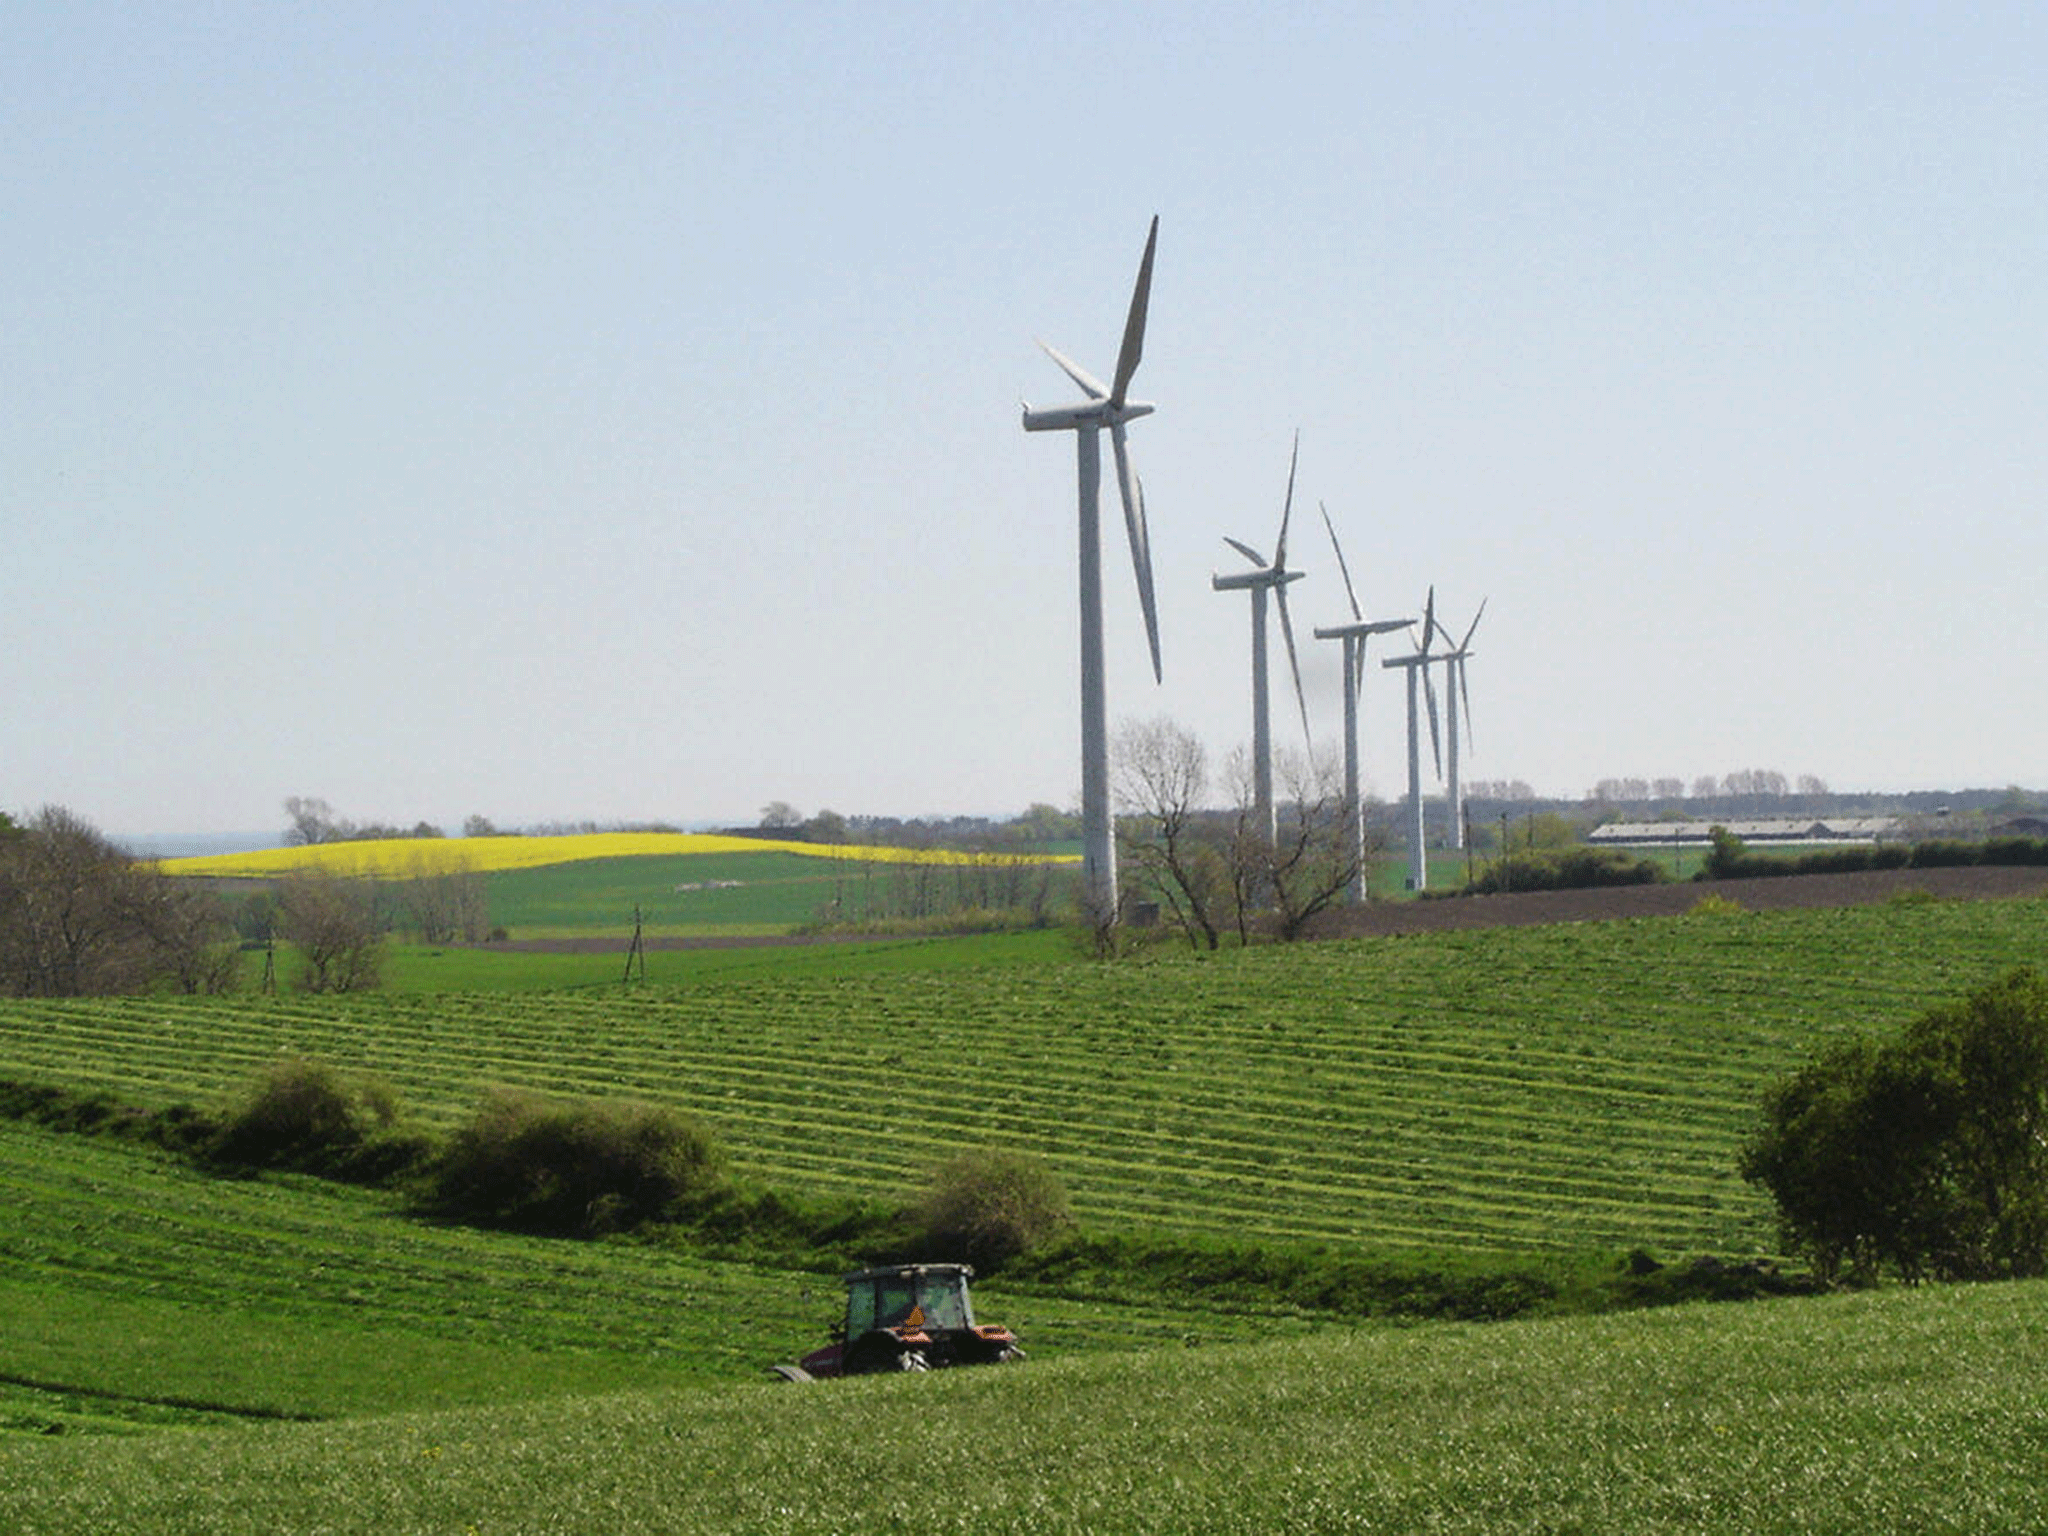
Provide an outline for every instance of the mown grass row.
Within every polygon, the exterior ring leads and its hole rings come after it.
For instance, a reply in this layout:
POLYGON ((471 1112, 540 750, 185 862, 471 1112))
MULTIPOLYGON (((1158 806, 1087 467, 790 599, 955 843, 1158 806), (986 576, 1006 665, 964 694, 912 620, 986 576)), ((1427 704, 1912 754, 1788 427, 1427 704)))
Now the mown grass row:
POLYGON ((0 1525, 39 1532, 506 1531, 898 1531, 1271 1533, 1341 1531, 1725 1533, 2036 1532, 2048 1522, 2048 1403, 2037 1383, 2048 1340, 2048 1288, 2027 1283, 1483 1326, 1344 1334, 1218 1349, 1032 1363, 1010 1370, 848 1381, 800 1391, 766 1384, 713 1395, 642 1392, 328 1425, 290 1425, 94 1442, 0 1443, 0 1525))
POLYGON ((0 1005, 0 1074, 106 1089, 146 1104, 205 1099, 290 1051, 385 1075, 430 1125, 454 1124, 487 1082, 676 1104, 714 1124, 744 1176, 804 1193, 894 1199, 962 1144, 997 1142, 1041 1151, 1067 1179, 1083 1223, 1262 1239, 1501 1252, 1642 1245, 1666 1253, 1768 1251, 1769 1212, 1733 1169, 1761 1087, 1833 1030, 1894 1023, 2043 951, 2048 902, 2019 901, 1700 917, 1377 940, 1103 966, 803 977, 753 973, 630 994, 18 1003, 0 1005))

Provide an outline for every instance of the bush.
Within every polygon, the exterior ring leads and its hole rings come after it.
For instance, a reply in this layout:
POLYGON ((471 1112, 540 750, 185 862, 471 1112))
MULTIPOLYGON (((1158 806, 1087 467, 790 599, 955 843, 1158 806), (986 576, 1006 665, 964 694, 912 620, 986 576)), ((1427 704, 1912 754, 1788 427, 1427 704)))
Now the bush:
POLYGON ((1073 1223, 1060 1179, 1042 1159, 1028 1153, 983 1148, 956 1156, 936 1172, 918 1216, 930 1257, 964 1260, 985 1274, 1024 1254, 1073 1223))
POLYGON ((502 1089, 487 1095, 471 1122, 452 1138, 433 1171, 431 1201, 442 1214, 482 1224, 542 1233, 598 1235, 673 1216, 690 1203, 709 1200, 722 1188, 723 1157, 710 1130, 700 1123, 671 1109, 644 1104, 554 1100, 502 1089))
POLYGON ((377 1078, 345 1076, 324 1063, 292 1056, 262 1071, 248 1089, 220 1115, 219 1130, 205 1151, 209 1160, 233 1166, 287 1168, 373 1182, 393 1176, 420 1157, 425 1144, 398 1131, 399 1108, 396 1093, 377 1078))
POLYGON ((1616 848, 1579 847, 1518 852, 1483 866, 1469 887, 1475 893, 1572 889, 1662 883, 1669 877, 1657 861, 1616 848))
POLYGON ((1960 1001, 1925 1014, 1892 1043, 1858 1039, 1839 1043, 1767 1094, 1762 1124, 1742 1156, 1741 1173, 1772 1193, 1788 1247, 1807 1256, 1821 1275, 1871 1279, 1888 1270, 1907 1280, 2030 1277, 2048 1272, 2048 981, 2022 968, 1960 1001))

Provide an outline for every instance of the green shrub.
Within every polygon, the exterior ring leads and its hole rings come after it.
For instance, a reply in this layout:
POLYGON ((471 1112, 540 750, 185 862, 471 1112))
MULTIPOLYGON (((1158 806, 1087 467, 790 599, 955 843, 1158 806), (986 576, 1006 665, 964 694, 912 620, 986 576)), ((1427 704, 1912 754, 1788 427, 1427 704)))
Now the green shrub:
POLYGON ((508 1089, 487 1094, 471 1122, 455 1134, 433 1168, 430 1199, 440 1214, 483 1224, 544 1233, 593 1235, 622 1230, 675 1215, 691 1202, 712 1199, 722 1187, 723 1155, 706 1126, 669 1108, 640 1103, 555 1100, 508 1089))
POLYGON ((1665 882, 1669 877, 1660 862, 1619 849, 1580 846, 1560 849, 1524 850, 1490 862, 1477 873, 1469 888, 1476 893, 1592 888, 1665 882))
POLYGON ((2031 865, 2048 864, 2048 840, 2017 836, 1987 838, 1983 845, 1982 862, 1989 865, 2031 865))
POLYGON ((1954 1004, 1932 1009, 1892 1042, 1855 1039, 1838 1043, 1768 1093, 1761 1125, 1742 1156, 1743 1177, 1765 1186, 1777 1203, 1784 1239, 1826 1278, 1844 1272, 1865 1280, 1889 1270, 1907 1280, 2030 1277, 2048 1272, 2048 981, 2022 968, 1954 1004))
POLYGON ((205 1150, 209 1161, 236 1167, 287 1168, 370 1182, 391 1178, 421 1157, 425 1142, 398 1130, 399 1108, 396 1092, 377 1078, 344 1075, 322 1062, 290 1056, 261 1071, 251 1085, 219 1115, 219 1130, 205 1150))
POLYGON ((985 1274, 1026 1253, 1073 1224, 1062 1183, 1045 1161, 1029 1153, 981 1148, 958 1155, 936 1171, 919 1214, 926 1249, 930 1257, 965 1260, 985 1274))

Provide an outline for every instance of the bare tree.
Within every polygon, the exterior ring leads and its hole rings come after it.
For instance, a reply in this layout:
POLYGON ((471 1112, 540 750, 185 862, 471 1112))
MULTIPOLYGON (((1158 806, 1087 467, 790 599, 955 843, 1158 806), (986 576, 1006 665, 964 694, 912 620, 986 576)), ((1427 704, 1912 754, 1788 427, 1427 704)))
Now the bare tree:
POLYGON ((1116 824, 1119 848, 1127 878, 1156 895, 1193 947, 1219 948, 1221 923, 1227 919, 1233 898, 1224 830, 1202 815, 1201 801, 1209 785, 1204 745, 1190 732, 1163 716, 1147 721, 1126 720, 1118 728, 1111 751, 1113 794, 1122 814, 1116 824))
POLYGON ((186 994, 219 994, 235 990, 241 978, 241 957, 237 937, 223 900, 199 880, 168 877, 152 870, 127 883, 128 917, 150 946, 157 971, 186 994))
POLYGON ((1273 928, 1280 939, 1298 939, 1311 919, 1340 900, 1361 872, 1361 858, 1348 834, 1350 821, 1341 772, 1332 761, 1315 762, 1300 753, 1281 753, 1278 764, 1287 799, 1278 809, 1276 837, 1270 848, 1266 882, 1271 895, 1273 928))
POLYGON ((425 944, 481 942, 489 930, 486 878, 476 870, 432 864, 416 857, 410 875, 397 887, 397 904, 425 944))
POLYGON ((309 870, 277 882, 278 934, 297 949, 301 963, 300 986, 309 992, 341 992, 371 989, 379 985, 385 938, 377 916, 374 892, 367 882, 309 870))
POLYGON ((224 908, 202 887, 174 880, 117 847, 82 819, 62 807, 46 806, 24 826, 0 836, 0 990, 20 995, 71 996, 139 990, 167 977, 188 990, 218 990, 230 985, 236 970, 224 908))

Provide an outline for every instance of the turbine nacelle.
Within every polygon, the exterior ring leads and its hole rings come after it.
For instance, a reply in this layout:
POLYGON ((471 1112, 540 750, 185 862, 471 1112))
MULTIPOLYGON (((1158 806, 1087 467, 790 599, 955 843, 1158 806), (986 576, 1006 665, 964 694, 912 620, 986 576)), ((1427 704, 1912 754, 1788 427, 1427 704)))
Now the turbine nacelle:
POLYGON ((1152 414, 1156 407, 1149 402, 1127 401, 1120 406, 1112 406, 1107 399, 1098 399, 1076 405, 1033 408, 1026 403, 1022 410, 1023 429, 1027 431, 1079 430, 1091 428, 1114 427, 1126 421, 1152 414))
POLYGON ((1364 639, 1374 635, 1410 628, 1414 620, 1404 618, 1375 621, 1358 621, 1326 627, 1316 627, 1313 632, 1315 637, 1328 640, 1364 639))
POLYGON ((1307 573, 1303 571, 1290 571, 1267 567, 1256 571, 1224 574, 1212 574, 1212 589, 1218 591, 1251 590, 1263 588, 1277 589, 1303 578, 1307 573))

